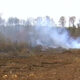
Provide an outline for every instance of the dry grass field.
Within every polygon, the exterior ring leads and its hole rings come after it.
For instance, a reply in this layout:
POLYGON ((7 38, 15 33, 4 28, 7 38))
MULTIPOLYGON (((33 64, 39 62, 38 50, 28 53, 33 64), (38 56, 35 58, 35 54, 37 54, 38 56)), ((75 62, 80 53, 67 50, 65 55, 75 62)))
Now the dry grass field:
POLYGON ((15 51, 11 52, 1 52, 0 55, 0 80, 80 80, 80 50, 72 50, 56 49, 44 50, 44 51, 40 49, 34 48, 36 49, 29 50, 31 49, 26 49, 26 51, 24 50, 19 52, 15 51), (15 55, 13 56, 14 53, 18 55, 17 56, 15 55), (24 55, 21 54, 24 53, 24 55))

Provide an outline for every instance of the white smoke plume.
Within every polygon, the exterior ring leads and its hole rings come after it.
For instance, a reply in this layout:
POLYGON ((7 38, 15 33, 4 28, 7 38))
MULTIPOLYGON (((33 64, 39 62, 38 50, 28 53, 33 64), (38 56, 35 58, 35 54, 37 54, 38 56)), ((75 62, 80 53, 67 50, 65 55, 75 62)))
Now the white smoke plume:
POLYGON ((50 18, 43 18, 45 19, 40 19, 36 20, 35 24, 33 25, 35 26, 30 27, 28 30, 27 35, 28 33, 28 38, 27 38, 29 42, 33 47, 36 46, 41 45, 42 47, 51 48, 59 48, 59 47, 67 49, 73 48, 71 49, 76 49, 80 48, 79 38, 75 40, 76 39, 73 39, 69 34, 69 30, 68 32, 67 28, 56 27, 56 26, 53 21, 53 20, 48 19, 50 18))
POLYGON ((51 19, 48 17, 43 18, 39 17, 36 19, 30 19, 28 20, 26 25, 20 25, 12 26, 0 27, 0 32, 4 34, 7 38, 9 38, 13 41, 22 41, 27 43, 33 47, 40 46, 47 48, 57 48, 62 47, 60 48, 71 49, 69 48, 74 49, 79 49, 80 47, 80 38, 74 39, 70 36, 69 31, 67 28, 61 27, 57 27, 54 22, 53 19, 51 19))

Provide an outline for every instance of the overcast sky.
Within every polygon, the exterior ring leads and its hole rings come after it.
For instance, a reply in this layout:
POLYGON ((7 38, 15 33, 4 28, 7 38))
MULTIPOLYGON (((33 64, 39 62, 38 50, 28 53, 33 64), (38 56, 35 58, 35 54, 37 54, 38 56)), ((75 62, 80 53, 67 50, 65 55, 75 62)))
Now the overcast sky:
POLYGON ((68 18, 70 16, 75 16, 79 18, 80 18, 80 0, 0 0, 0 13, 4 14, 2 16, 6 18, 10 17, 11 16, 15 17, 15 16, 19 18, 26 19, 28 18, 26 17, 32 17, 43 16, 47 16, 47 15, 54 18, 54 21, 57 21, 58 20, 60 16, 66 16, 68 18))

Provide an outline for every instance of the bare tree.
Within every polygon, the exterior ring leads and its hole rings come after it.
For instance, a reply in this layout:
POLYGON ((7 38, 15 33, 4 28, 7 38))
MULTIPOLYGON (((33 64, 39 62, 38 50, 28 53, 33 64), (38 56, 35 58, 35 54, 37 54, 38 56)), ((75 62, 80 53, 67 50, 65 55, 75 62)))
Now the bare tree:
POLYGON ((78 28, 80 28, 80 19, 79 22, 77 24, 78 28))
POLYGON ((65 27, 66 21, 66 20, 64 16, 61 16, 59 20, 59 22, 62 27, 65 27))
POLYGON ((10 17, 8 20, 8 24, 11 25, 15 25, 19 24, 19 19, 15 17, 10 17))
POLYGON ((73 25, 71 26, 75 27, 75 23, 74 25, 76 18, 75 16, 71 16, 69 19, 69 26, 73 25))

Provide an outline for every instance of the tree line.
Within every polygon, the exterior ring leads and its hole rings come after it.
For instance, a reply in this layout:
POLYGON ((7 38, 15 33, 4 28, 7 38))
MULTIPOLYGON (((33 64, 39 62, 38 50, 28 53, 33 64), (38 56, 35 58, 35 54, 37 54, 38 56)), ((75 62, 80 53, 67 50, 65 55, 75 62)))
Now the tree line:
MULTIPOLYGON (((22 42, 20 41, 25 42, 27 41, 29 44, 32 42, 31 36, 35 36, 35 28, 33 28, 38 26, 41 27, 45 26, 46 27, 50 26, 48 27, 57 27, 55 24, 54 20, 48 16, 44 17, 46 18, 38 17, 36 19, 30 18, 26 19, 28 20, 23 20, 19 19, 16 17, 10 17, 7 21, 1 17, 0 18, 0 42, 2 43, 3 42, 4 44, 5 40, 8 41, 10 40, 14 42, 22 42)), ((72 36, 76 36, 74 37, 80 36, 80 28, 76 28, 75 24, 76 18, 77 17, 73 16, 69 18, 69 28, 67 28, 69 31, 71 35, 72 36), (74 27, 71 27, 72 26, 74 27)), ((59 20, 60 25, 63 27, 65 27, 66 22, 66 18, 63 16, 61 16, 59 20)), ((58 30, 60 29, 62 28, 58 28, 58 30)))
MULTIPOLYGON (((75 16, 71 16, 70 18, 69 16, 69 26, 67 27, 74 27, 75 29, 76 25, 75 26, 76 17, 75 16)), ((65 27, 66 22, 66 18, 63 16, 61 16, 59 20, 60 25, 63 27, 65 27)), ((80 27, 80 19, 78 23, 77 22, 77 27, 80 27)))
MULTIPOLYGON (((20 19, 19 19, 16 17, 9 17, 7 21, 0 16, 0 25, 6 26, 10 26, 21 25, 34 24, 36 20, 39 20, 37 21, 42 20, 42 17, 37 17, 36 19, 30 18, 29 18, 25 20, 23 19, 24 20, 20 19)), ((75 23, 76 19, 76 17, 75 16, 71 16, 70 18, 69 16, 69 26, 67 27, 76 27, 75 23)), ((65 26, 67 22, 65 16, 61 16, 59 20, 60 26, 65 27, 65 26)), ((52 21, 53 23, 53 18, 52 20, 49 16, 46 16, 47 19, 52 21)), ((77 24, 78 27, 80 27, 80 19, 79 22, 77 24)))

